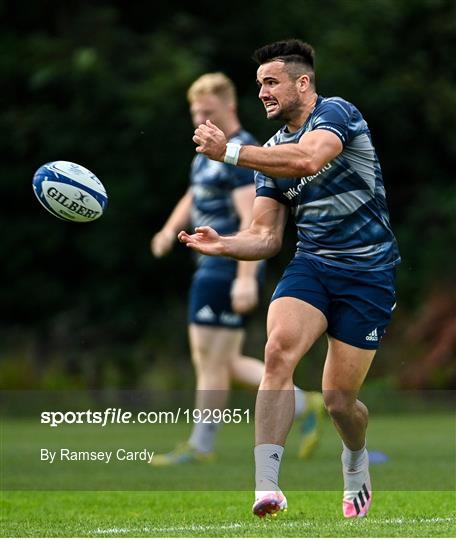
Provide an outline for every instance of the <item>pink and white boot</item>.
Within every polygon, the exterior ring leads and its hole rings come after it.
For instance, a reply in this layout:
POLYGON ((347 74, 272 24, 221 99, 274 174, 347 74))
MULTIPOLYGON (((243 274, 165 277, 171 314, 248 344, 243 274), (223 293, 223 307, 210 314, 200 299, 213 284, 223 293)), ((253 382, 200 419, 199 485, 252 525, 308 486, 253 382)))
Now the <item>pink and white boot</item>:
POLYGON ((275 517, 280 511, 287 511, 287 499, 280 490, 278 491, 256 491, 256 499, 252 508, 252 512, 259 517, 262 518, 268 515, 275 517))
POLYGON ((372 490, 369 472, 369 461, 366 455, 366 459, 361 469, 355 471, 351 471, 343 467, 344 486, 343 503, 342 501, 343 511, 344 518, 361 518, 366 516, 370 508, 372 500, 372 490))

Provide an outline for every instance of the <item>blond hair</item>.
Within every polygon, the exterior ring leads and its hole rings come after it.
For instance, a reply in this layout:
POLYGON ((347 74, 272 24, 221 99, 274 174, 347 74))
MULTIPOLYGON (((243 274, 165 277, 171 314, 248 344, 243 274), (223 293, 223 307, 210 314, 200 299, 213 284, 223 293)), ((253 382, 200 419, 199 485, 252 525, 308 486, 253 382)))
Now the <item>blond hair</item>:
POLYGON ((188 90, 187 95, 188 100, 191 104, 196 99, 204 95, 213 94, 225 101, 230 102, 236 105, 236 90, 232 81, 224 74, 220 72, 216 72, 214 73, 208 73, 203 75, 193 82, 193 83, 188 90))

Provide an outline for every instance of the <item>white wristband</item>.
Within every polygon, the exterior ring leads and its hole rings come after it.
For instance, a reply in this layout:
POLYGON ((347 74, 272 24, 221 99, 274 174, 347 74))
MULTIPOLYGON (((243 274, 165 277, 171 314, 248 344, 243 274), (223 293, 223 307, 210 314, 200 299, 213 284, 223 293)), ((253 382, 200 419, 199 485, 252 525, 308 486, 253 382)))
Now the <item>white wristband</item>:
POLYGON ((240 144, 232 143, 227 143, 226 146, 226 150, 224 158, 224 162, 233 165, 237 165, 237 164, 239 157, 241 146, 240 144))

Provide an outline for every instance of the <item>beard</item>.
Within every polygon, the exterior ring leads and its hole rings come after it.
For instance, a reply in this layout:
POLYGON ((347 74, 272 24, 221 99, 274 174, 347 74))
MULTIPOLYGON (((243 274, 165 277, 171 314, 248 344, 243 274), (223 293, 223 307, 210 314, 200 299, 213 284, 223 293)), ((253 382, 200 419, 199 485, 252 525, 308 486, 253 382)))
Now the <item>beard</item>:
POLYGON ((301 107, 301 104, 298 97, 296 96, 282 103, 282 105, 276 110, 269 113, 267 111, 267 120, 278 120, 287 122, 293 119, 299 111, 301 107))

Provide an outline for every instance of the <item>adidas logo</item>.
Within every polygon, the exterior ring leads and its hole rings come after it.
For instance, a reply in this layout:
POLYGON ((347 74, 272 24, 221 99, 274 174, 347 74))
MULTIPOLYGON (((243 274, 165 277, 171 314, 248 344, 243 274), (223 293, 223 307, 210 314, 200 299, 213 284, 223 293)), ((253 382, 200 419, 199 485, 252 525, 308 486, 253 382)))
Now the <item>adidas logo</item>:
POLYGON ((378 341, 377 327, 373 331, 368 334, 365 338, 366 341, 378 341))
POLYGON ((273 454, 269 456, 269 458, 274 460, 278 462, 280 461, 279 455, 277 453, 273 453, 273 454))
POLYGON ((370 495, 368 490, 366 484, 362 484, 362 489, 358 492, 356 497, 353 499, 353 503, 355 507, 357 514, 360 514, 361 512, 367 504, 370 498, 370 495))
POLYGON ((216 317, 215 314, 212 309, 209 305, 207 305, 198 310, 196 314, 196 319, 200 321, 214 321, 216 317))

